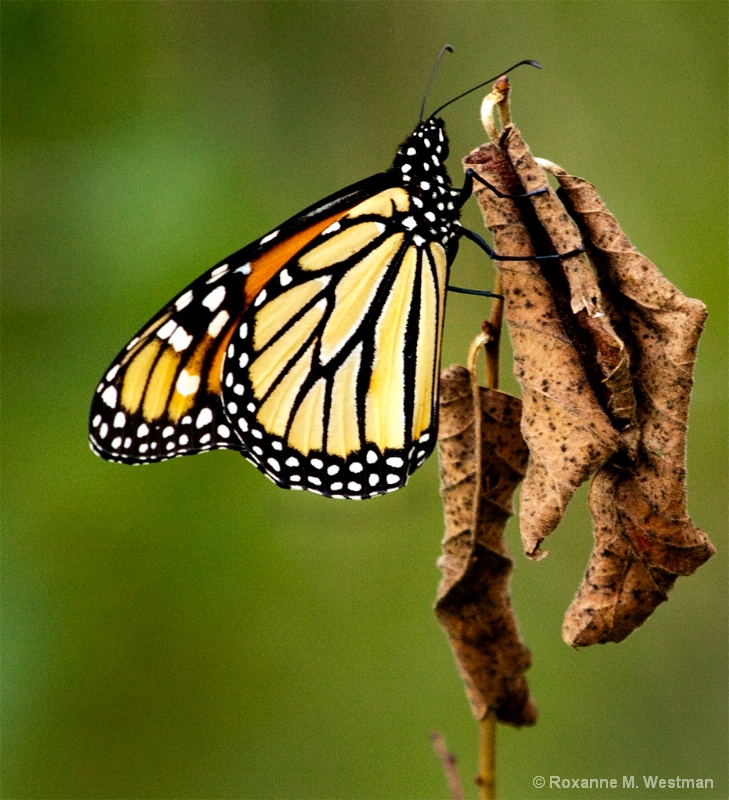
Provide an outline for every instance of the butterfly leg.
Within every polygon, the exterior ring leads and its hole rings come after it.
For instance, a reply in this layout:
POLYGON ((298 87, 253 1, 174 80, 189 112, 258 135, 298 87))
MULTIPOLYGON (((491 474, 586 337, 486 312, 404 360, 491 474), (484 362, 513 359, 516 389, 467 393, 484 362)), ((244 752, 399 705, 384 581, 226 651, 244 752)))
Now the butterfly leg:
POLYGON ((470 168, 466 170, 464 184, 460 192, 459 201, 461 208, 472 195, 474 179, 486 187, 498 197, 509 199, 521 199, 546 193, 548 188, 544 187, 526 193, 512 194, 505 193, 500 190, 477 174, 475 171, 470 168))
MULTIPOLYGON (((500 261, 552 261, 573 256, 583 252, 583 248, 577 248, 565 254, 557 254, 526 256, 510 256, 499 254, 479 235, 467 228, 461 228, 460 236, 469 239, 482 249, 490 259, 500 261)), ((503 295, 496 294, 489 291, 468 289, 452 285, 448 285, 448 290, 454 292, 489 297, 503 298, 503 295)))
POLYGON ((479 235, 467 228, 462 228, 460 235, 472 241, 484 251, 490 259, 501 261, 552 261, 570 257, 583 252, 583 248, 577 248, 566 253, 560 254, 537 255, 531 256, 509 256, 496 253, 490 245, 479 235))
POLYGON ((491 297, 499 299, 503 299, 503 295, 491 292, 487 290, 482 290, 470 289, 449 284, 447 290, 452 292, 485 297, 491 297))

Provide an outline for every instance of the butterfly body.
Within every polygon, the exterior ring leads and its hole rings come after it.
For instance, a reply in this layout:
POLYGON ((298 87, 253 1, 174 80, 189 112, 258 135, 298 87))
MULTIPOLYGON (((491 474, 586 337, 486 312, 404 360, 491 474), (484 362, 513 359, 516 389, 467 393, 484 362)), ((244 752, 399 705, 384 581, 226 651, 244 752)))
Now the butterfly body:
POLYGON ((437 380, 448 274, 460 234, 461 192, 452 188, 444 163, 448 150, 442 119, 423 120, 399 149, 391 168, 324 199, 212 268, 173 299, 119 354, 99 385, 90 412, 91 450, 109 460, 138 465, 222 447, 239 451, 280 487, 307 489, 331 497, 362 499, 398 489, 433 450, 436 436, 437 380))

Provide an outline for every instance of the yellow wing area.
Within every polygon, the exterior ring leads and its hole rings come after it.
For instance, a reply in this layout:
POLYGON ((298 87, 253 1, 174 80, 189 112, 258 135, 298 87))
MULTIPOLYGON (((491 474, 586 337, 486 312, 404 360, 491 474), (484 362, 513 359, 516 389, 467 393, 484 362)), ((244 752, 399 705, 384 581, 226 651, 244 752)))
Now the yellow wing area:
POLYGON ((409 310, 413 298, 417 257, 417 249, 411 246, 406 251, 399 271, 377 324, 374 340, 374 360, 366 402, 365 435, 368 441, 387 443, 390 448, 402 448, 405 444, 405 413, 405 336, 409 310))
POLYGON ((254 420, 268 433, 281 438, 286 446, 305 456, 321 451, 344 459, 372 444, 382 452, 404 450, 432 427, 447 275, 447 260, 444 248, 438 243, 415 242, 402 225, 392 224, 396 213, 409 211, 410 197, 403 188, 388 189, 361 203, 327 227, 302 256, 286 265, 286 287, 274 292, 252 313, 247 376, 258 404, 254 420))
MULTIPOLYGON (((442 338, 440 333, 434 337, 421 337, 416 355, 416 365, 412 428, 412 437, 415 441, 431 424, 434 399, 437 395, 437 383, 439 374, 440 354, 442 338)), ((445 288, 447 280, 447 260, 445 251, 440 243, 432 243, 429 248, 432 270, 424 270, 420 296, 420 311, 419 330, 427 330, 441 326, 444 314, 445 288)))

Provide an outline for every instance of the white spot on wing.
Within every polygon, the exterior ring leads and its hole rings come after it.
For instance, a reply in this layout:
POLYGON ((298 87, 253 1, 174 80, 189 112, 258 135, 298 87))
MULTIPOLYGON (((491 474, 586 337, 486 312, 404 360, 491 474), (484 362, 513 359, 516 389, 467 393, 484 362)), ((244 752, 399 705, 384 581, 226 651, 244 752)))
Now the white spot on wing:
POLYGON ((274 239, 278 235, 279 231, 277 230, 276 230, 265 236, 260 240, 260 244, 265 244, 274 239))
POLYGON ((212 271, 210 276, 205 283, 212 283, 228 271, 229 266, 227 263, 217 267, 212 271))
POLYGON ((200 376, 195 374, 188 373, 187 370, 183 369, 178 378, 176 384, 176 389, 178 393, 184 397, 194 394, 198 389, 200 382, 200 376))
POLYGON ((225 298, 226 290, 224 286, 219 285, 208 294, 202 301, 202 305, 206 306, 211 312, 217 310, 225 298))
POLYGON ((230 314, 225 310, 221 310, 210 323, 207 330, 208 334, 213 338, 217 337, 224 326, 230 318, 230 314))
POLYGON ((184 294, 179 297, 175 302, 175 307, 178 311, 183 309, 191 303, 193 296, 192 290, 187 290, 184 294))
POLYGON ((169 342, 177 352, 181 352, 188 347, 192 340, 192 336, 183 328, 179 325, 170 338, 169 342))
POLYGON ((213 419, 212 411, 208 408, 203 408, 199 413, 195 424, 198 429, 203 427, 211 423, 213 419))
POLYGON ((108 386, 104 391, 101 396, 102 401, 111 408, 115 407, 117 400, 117 389, 113 386, 108 386))
POLYGON ((170 319, 165 323, 164 323, 157 333, 158 339, 166 340, 173 332, 177 328, 177 324, 174 320, 170 319))

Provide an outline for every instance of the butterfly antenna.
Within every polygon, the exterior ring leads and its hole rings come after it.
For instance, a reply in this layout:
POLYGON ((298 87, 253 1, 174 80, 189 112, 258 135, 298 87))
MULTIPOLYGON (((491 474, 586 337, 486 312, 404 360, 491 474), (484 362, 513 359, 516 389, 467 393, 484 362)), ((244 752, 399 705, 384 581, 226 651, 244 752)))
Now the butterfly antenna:
POLYGON ((454 48, 450 45, 446 44, 440 50, 430 74, 424 95, 422 101, 420 111, 419 122, 423 121, 424 112, 428 95, 442 58, 445 52, 454 52, 454 48))
MULTIPOLYGON (((522 65, 530 65, 541 70, 542 65, 538 62, 533 60, 523 60, 513 65, 506 70, 487 80, 482 82, 468 90, 456 96, 439 107, 430 115, 429 119, 432 118, 446 107, 467 95, 471 93, 522 65)), ((421 112, 421 121, 422 119, 422 110, 421 112)))

